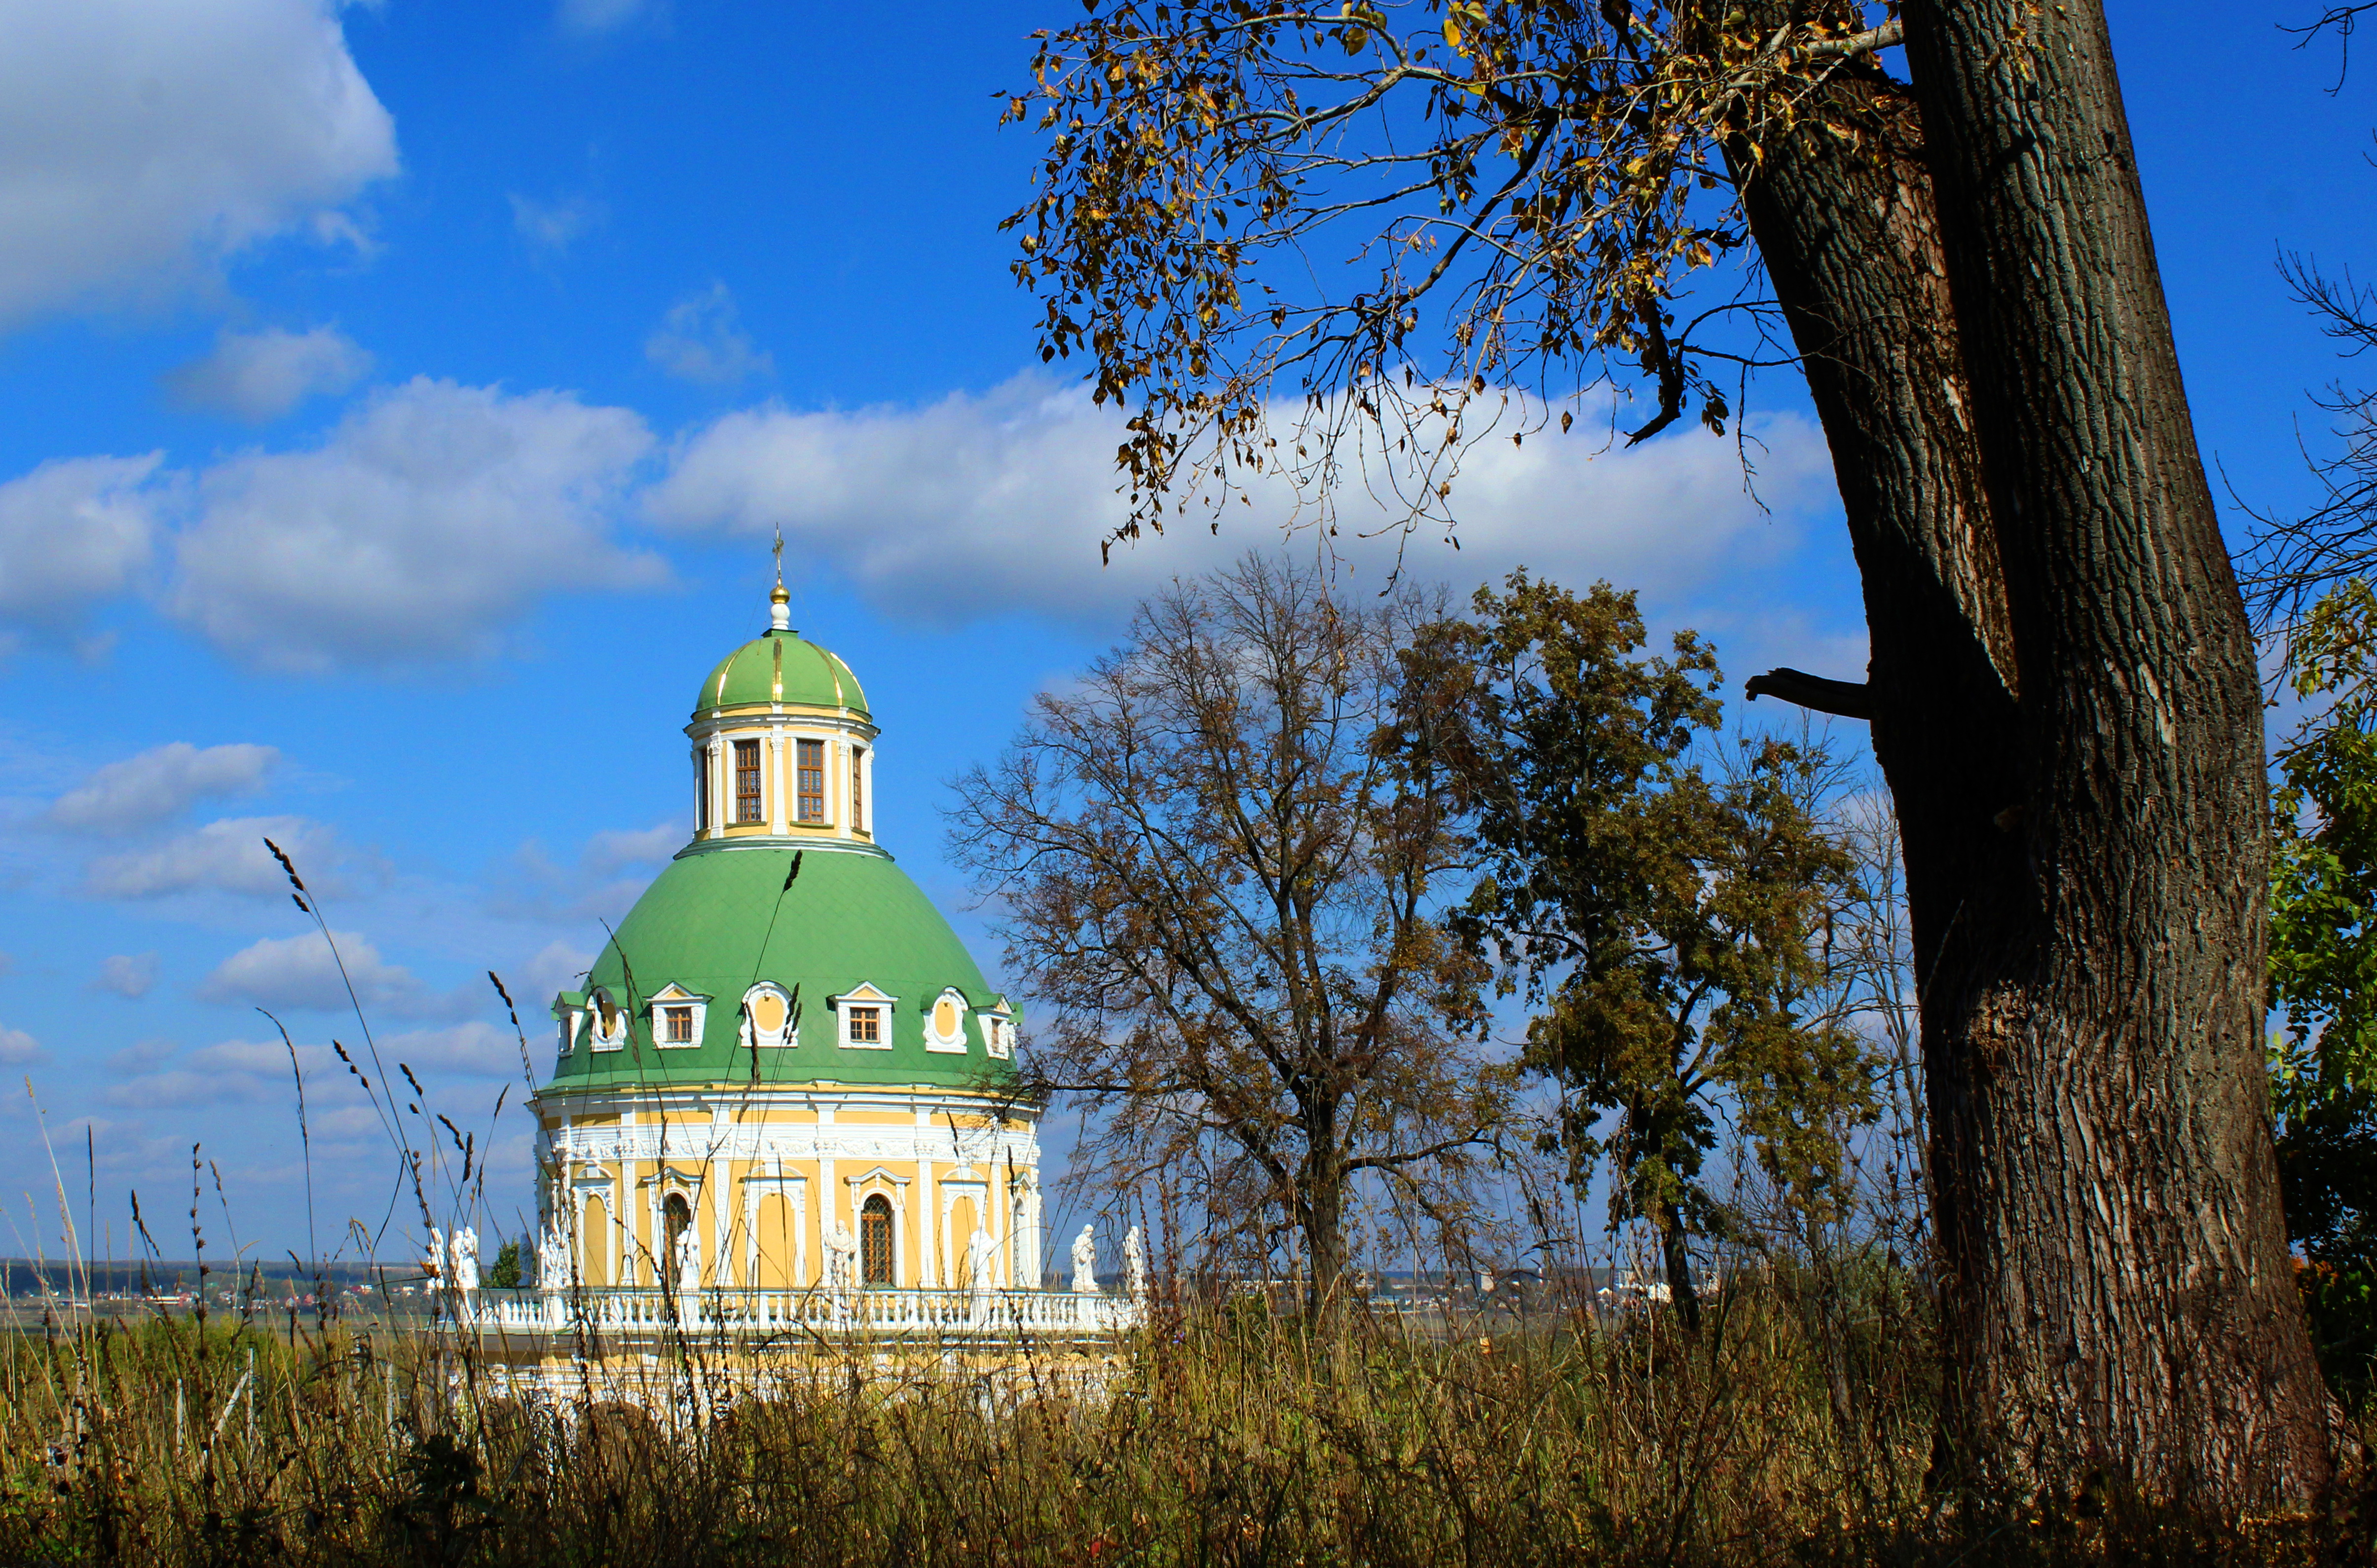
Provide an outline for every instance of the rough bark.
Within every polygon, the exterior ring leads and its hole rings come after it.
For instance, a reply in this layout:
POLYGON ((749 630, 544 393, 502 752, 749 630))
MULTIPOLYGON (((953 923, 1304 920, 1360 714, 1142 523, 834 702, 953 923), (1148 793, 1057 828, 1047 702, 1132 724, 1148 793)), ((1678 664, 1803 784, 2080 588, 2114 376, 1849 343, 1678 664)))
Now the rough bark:
POLYGON ((1660 1213, 1658 1226, 1663 1253, 1663 1272, 1674 1305, 1688 1335, 1698 1335, 1701 1324, 1701 1304, 1690 1270, 1688 1230, 1680 1211, 1673 1204, 1666 1204, 1660 1213))
POLYGON ((1949 1045, 1929 1078, 1942 1249, 1953 1270, 1946 1325, 1965 1438, 2024 1478, 2054 1483, 2098 1467, 2113 1481, 2236 1510, 2298 1502, 2330 1481, 2336 1435, 2291 1282, 2261 1071, 2266 841, 2264 753, 2253 645, 2192 428, 2102 12, 2091 0, 2037 9, 2018 0, 1910 0, 1905 33, 1931 163, 2022 691, 2006 843, 2020 851, 2013 907, 1990 932, 1945 932, 1946 966, 1923 1003, 1949 1045))
MULTIPOLYGON (((2193 448, 2125 140, 2078 191, 2041 179, 2023 196, 1997 188, 2036 147, 2008 136, 1974 152, 1953 203, 1989 226, 1958 245, 1980 257, 1952 290, 1923 110, 1905 86, 1868 61, 1837 72, 1796 132, 1762 134, 1762 162, 1732 150, 1750 221, 1804 361, 1838 476, 1869 610, 1872 738, 1900 816, 1923 1025, 1950 1383, 1942 1451, 1968 1479, 2019 1493, 2075 1488, 2089 1475, 2228 1508, 2303 1500, 2329 1478, 2329 1411, 2291 1291, 2259 1091, 2261 760, 2249 640, 2193 448), (2059 247, 2099 202, 2128 203, 2128 229, 2078 255, 2059 247), (2003 295, 2067 276, 2091 303, 2011 316, 2003 295)), ((1966 98, 2030 89, 1978 80, 1966 98)))

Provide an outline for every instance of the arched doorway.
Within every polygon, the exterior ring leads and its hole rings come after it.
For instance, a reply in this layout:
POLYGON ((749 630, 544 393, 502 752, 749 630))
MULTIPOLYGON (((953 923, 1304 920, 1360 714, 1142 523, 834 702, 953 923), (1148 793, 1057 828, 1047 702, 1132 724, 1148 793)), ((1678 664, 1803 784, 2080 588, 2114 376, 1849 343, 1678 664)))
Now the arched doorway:
POLYGON ((889 1287, 894 1284, 892 1209, 888 1199, 879 1193, 866 1199, 861 1209, 860 1225, 861 1277, 864 1285, 889 1287))
POLYGON ((664 1289, 674 1290, 681 1285, 679 1266, 681 1239, 691 1227, 693 1222, 688 1200, 681 1193, 670 1193, 663 1203, 663 1248, 657 1262, 657 1273, 664 1289))

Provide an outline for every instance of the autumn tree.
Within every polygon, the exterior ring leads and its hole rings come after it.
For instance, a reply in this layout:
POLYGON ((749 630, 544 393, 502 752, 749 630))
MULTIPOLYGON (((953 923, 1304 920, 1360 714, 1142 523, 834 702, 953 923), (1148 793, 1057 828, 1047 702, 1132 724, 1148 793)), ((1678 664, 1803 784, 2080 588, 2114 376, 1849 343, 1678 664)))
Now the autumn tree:
POLYGON ((1320 572, 1251 556, 1231 569, 1173 587, 1139 606, 1126 640, 1070 685, 1035 699, 1030 721, 1000 760, 958 779, 951 852, 996 904, 1009 959, 1041 1005, 1033 1054, 1045 1085, 1089 1111, 1082 1153, 1128 1184, 1157 1180, 1213 1228, 1218 1250, 1268 1263, 1282 1220, 1300 1237, 1311 1308, 1325 1306, 1349 1264, 1348 1195, 1359 1178, 1392 1183, 1408 1204, 1458 1227, 1466 1180, 1505 1119, 1510 1074, 1483 1051, 1482 968, 1443 925, 1443 904, 1465 888, 1451 784, 1439 765, 1379 744, 1404 680, 1399 654, 1439 607, 1412 594, 1343 602, 1320 572))
POLYGON ((1648 1220, 1660 1239, 1665 1275, 1688 1329, 1700 1326, 1690 1238, 1722 1227, 1724 1200, 1706 1184, 1705 1167, 1733 1122, 1751 1151, 1794 1191, 1808 1193, 1835 1162, 1834 1130, 1876 1112, 1861 1040, 1829 1005, 1819 939, 1852 867, 1811 808, 1831 769, 1822 750, 1767 738, 1726 753, 1714 737, 1723 713, 1714 653, 1690 631, 1677 634, 1668 656, 1642 657, 1645 631, 1632 595, 1598 583, 1582 598, 1522 573, 1474 598, 1475 618, 1440 623, 1414 652, 1405 710, 1419 717, 1411 744, 1429 744, 1458 782, 1481 877, 1453 923, 1535 1005, 1523 1061, 1562 1086, 1560 1134, 1580 1178, 1606 1158, 1617 1215, 1648 1220))
POLYGON ((1349 480, 1396 490, 1411 525, 1454 526, 1455 467, 1466 442, 1540 428, 1556 375, 1638 372, 1654 399, 1634 439, 1690 415, 1723 429, 1746 362, 1796 360, 1824 428, 1864 588, 1871 658, 1864 682, 1776 671, 1751 689, 1869 722, 1900 823, 1921 1015, 1942 1293, 1945 1472, 2021 1495, 2104 1481, 2219 1510, 2295 1505, 2330 1484, 2342 1442, 2291 1288, 2262 1065, 2266 793, 2254 649, 2192 430, 2100 0, 1907 0, 1902 9, 1829 0, 1447 0, 1252 6, 1241 0, 1089 0, 1086 16, 1045 35, 1009 114, 1047 138, 1037 191, 1016 214, 1019 278, 1044 298, 1045 353, 1084 355, 1097 394, 1126 408, 1129 533, 1260 473, 1303 486, 1322 521, 1349 480), (1738 327, 1779 311, 1787 346, 1738 327))

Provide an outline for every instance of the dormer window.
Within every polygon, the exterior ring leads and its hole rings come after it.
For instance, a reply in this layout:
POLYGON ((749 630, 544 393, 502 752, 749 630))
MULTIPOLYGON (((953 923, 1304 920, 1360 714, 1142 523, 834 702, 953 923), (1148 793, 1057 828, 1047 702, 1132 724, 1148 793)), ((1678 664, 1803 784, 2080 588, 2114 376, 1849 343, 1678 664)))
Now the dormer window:
POLYGON ((760 742, 756 739, 737 739, 734 743, 736 814, 736 823, 744 825, 758 824, 765 821, 763 799, 760 742))
POLYGON ((701 1043, 708 998, 697 995, 672 982, 653 997, 651 1006, 652 1039, 662 1048, 692 1048, 701 1043))
POLYGON ((986 1053, 994 1059, 1007 1059, 1012 1057, 1015 1035, 1014 1018, 1003 998, 981 1014, 986 1053))
POLYGON ((800 738, 796 743, 796 793, 797 820, 806 823, 823 823, 826 820, 824 741, 800 738))
POLYGON ((839 1018, 840 1045, 846 1048, 891 1049, 892 1011, 897 1000, 870 984, 862 984, 851 992, 830 999, 839 1018))

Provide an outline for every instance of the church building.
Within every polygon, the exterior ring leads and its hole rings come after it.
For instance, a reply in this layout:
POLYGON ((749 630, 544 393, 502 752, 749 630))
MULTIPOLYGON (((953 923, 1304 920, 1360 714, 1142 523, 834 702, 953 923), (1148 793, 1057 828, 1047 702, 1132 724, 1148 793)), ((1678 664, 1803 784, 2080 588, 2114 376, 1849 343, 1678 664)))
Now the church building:
POLYGON ((543 1241, 539 1283, 611 1292, 656 1287, 668 1294, 802 1291, 819 1287, 919 1290, 1039 1289, 1043 1281, 1036 1107, 1017 1097, 1015 1010, 989 986, 948 922, 875 837, 873 814, 879 732, 865 691, 847 664, 789 628, 788 594, 778 581, 769 630, 727 655, 703 681, 689 721, 693 836, 621 921, 579 989, 558 996, 552 1077, 535 1095, 543 1241))

